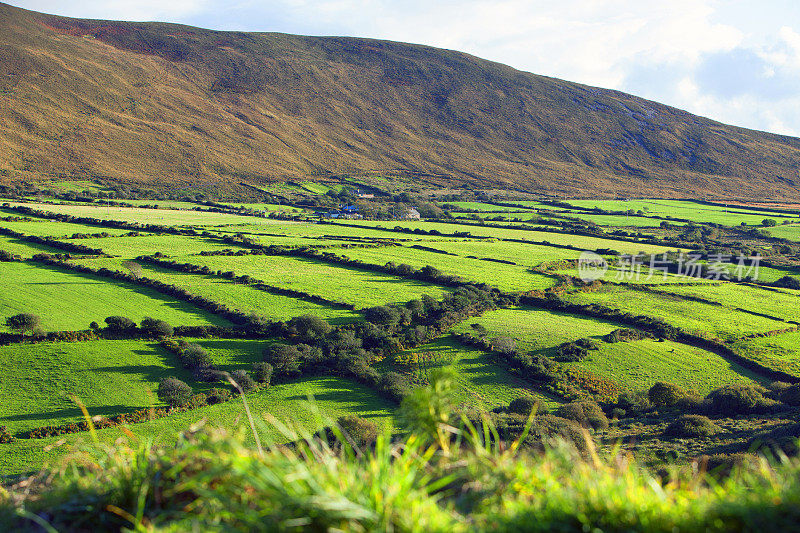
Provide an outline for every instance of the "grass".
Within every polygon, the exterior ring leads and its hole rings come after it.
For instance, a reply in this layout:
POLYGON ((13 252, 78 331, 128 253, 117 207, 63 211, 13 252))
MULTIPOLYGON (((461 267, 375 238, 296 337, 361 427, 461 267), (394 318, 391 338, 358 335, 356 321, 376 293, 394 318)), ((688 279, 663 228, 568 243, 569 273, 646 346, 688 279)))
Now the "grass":
POLYGON ((270 224, 271 220, 223 213, 216 213, 205 211, 162 209, 152 209, 89 205, 55 204, 20 203, 12 201, 12 205, 28 207, 44 211, 80 217, 89 217, 104 220, 114 220, 131 223, 190 226, 210 226, 230 224, 242 224, 265 225, 270 224))
POLYGON ((120 235, 125 233, 129 230, 125 230, 61 222, 45 219, 36 219, 33 221, 0 221, 0 226, 26 234, 47 237, 58 237, 71 236, 76 233, 85 234, 92 234, 105 232, 111 235, 120 235))
POLYGON ((214 270, 232 271, 239 275, 248 275, 272 285, 305 292, 329 299, 353 304, 360 308, 368 307, 390 303, 403 303, 420 297, 422 293, 431 295, 434 299, 441 299, 447 289, 422 282, 406 280, 390 275, 341 266, 335 266, 311 259, 277 256, 242 256, 238 257, 222 256, 199 257, 178 258, 178 260, 207 266, 214 270))
MULTIPOLYGON (((253 416, 262 422, 259 426, 262 439, 272 439, 278 442, 288 442, 276 429, 263 423, 264 416, 268 414, 281 422, 305 431, 316 431, 343 415, 356 414, 393 428, 393 406, 366 387, 346 379, 334 377, 309 377, 288 383, 276 384, 265 390, 260 390, 247 394, 247 400, 253 416)), ((207 425, 235 430, 240 428, 250 432, 242 400, 235 399, 229 402, 206 407, 139 424, 128 426, 128 430, 139 439, 150 439, 154 442, 169 446, 175 444, 175 435, 189 428, 207 425)), ((40 470, 43 464, 54 464, 77 448, 84 448, 92 440, 87 432, 43 439, 18 439, 14 443, 0 445, 0 475, 21 474, 40 470)), ((110 445, 125 435, 118 427, 96 431, 100 441, 110 445)), ((92 409, 89 414, 97 414, 92 409)))
POLYGON ((175 356, 161 348, 157 343, 137 341, 118 341, 105 340, 74 343, 45 343, 33 345, 23 344, 0 347, 0 371, 4 377, 0 385, 0 425, 6 425, 13 432, 49 425, 57 425, 80 420, 82 413, 68 395, 75 394, 94 415, 108 416, 150 406, 158 402, 154 393, 161 378, 175 376, 185 380, 191 379, 187 371, 174 369, 177 364, 175 356))
POLYGON ((587 250, 606 249, 616 250, 622 253, 634 253, 639 252, 660 254, 672 250, 667 247, 592 237, 579 236, 541 231, 533 231, 490 227, 419 221, 378 222, 366 221, 358 221, 350 224, 356 226, 367 227, 382 226, 388 228, 398 226, 414 229, 436 230, 444 233, 467 232, 475 236, 515 239, 573 246, 587 250))
MULTIPOLYGON (((387 248, 365 248, 333 249, 329 251, 354 259, 358 259, 371 264, 384 264, 391 261, 399 264, 404 263, 419 268, 429 265, 433 266, 447 274, 460 276, 467 280, 489 284, 505 291, 520 291, 539 290, 551 287, 554 283, 553 279, 545 275, 529 272, 525 265, 511 265, 463 257, 459 257, 405 247, 389 247, 387 248)), ((534 255, 537 251, 549 254, 553 249, 557 252, 561 250, 540 247, 540 250, 531 250, 534 255)), ((445 243, 430 243, 430 247, 441 249, 445 243)), ((460 249, 461 243, 448 244, 450 249, 460 249)), ((490 253, 481 255, 481 257, 493 255, 490 253)), ((558 256, 557 253, 548 257, 558 256)))
POLYGON ((489 337, 508 336, 515 338, 520 349, 549 357, 555 357, 557 345, 583 338, 593 338, 598 341, 601 347, 599 351, 590 351, 590 355, 582 361, 567 365, 582 368, 611 380, 630 390, 639 390, 647 388, 657 381, 666 381, 704 393, 726 384, 751 382, 755 375, 711 352, 669 341, 642 340, 618 343, 604 343, 600 337, 622 326, 599 320, 527 308, 493 310, 480 317, 470 319, 456 327, 454 331, 465 332, 474 331, 471 324, 482 324, 488 331, 489 337))
POLYGON ((559 401, 535 391, 525 381, 510 373, 503 367, 495 362, 490 354, 480 350, 462 345, 448 335, 402 354, 416 353, 424 359, 422 364, 409 366, 396 365, 398 370, 408 372, 420 379, 425 379, 431 370, 445 366, 451 366, 455 371, 455 388, 452 399, 459 405, 466 408, 489 409, 509 404, 513 399, 525 394, 535 396, 541 403, 542 408, 549 410, 558 406, 559 401))
MULTIPOLYGON (((235 310, 239 310, 247 314, 253 313, 277 320, 287 320, 300 315, 311 314, 325 318, 335 324, 355 321, 361 318, 358 313, 348 310, 335 308, 286 296, 272 294, 214 276, 198 275, 178 272, 142 264, 142 276, 181 287, 194 294, 222 303, 235 310)), ((126 272, 119 259, 92 259, 79 262, 98 268, 102 267, 126 272)))
POLYGON ((575 293, 567 296, 567 300, 580 304, 597 304, 635 314, 659 318, 672 325, 701 336, 731 340, 747 335, 766 332, 786 328, 786 323, 737 311, 727 308, 704 303, 688 301, 676 297, 637 291, 621 287, 605 285, 600 291, 575 293))
POLYGON ((642 210, 646 215, 667 216, 689 220, 700 223, 714 223, 732 226, 737 226, 744 222, 749 225, 760 225, 764 218, 774 218, 782 221, 780 214, 754 209, 744 209, 737 207, 728 208, 708 205, 694 202, 673 200, 632 200, 628 201, 616 200, 567 200, 571 205, 591 209, 597 207, 601 209, 613 211, 642 210))
POLYGON ((23 258, 29 258, 36 254, 43 253, 55 254, 60 252, 60 251, 50 247, 33 243, 30 243, 13 237, 9 237, 0 235, 0 249, 5 250, 15 255, 17 255, 23 258))
MULTIPOLYGON (((304 222, 297 222, 275 221, 275 223, 268 226, 255 225, 257 224, 214 228, 218 231, 225 231, 233 233, 261 234, 265 233, 283 235, 289 237, 322 237, 326 236, 355 237, 363 239, 403 240, 416 241, 447 240, 447 238, 435 236, 392 233, 361 226, 304 222)), ((395 227, 393 222, 383 222, 388 227, 395 227)))
POLYGON ((456 206, 462 209, 477 212, 526 212, 525 210, 518 208, 503 206, 480 202, 458 201, 454 201, 445 203, 456 206))
POLYGON ((142 255, 152 255, 158 252, 168 256, 172 256, 196 254, 202 251, 216 251, 228 249, 239 250, 240 246, 225 244, 208 238, 170 235, 143 235, 145 236, 90 239, 83 239, 79 243, 95 248, 101 249, 107 254, 126 259, 132 259, 142 255))
POLYGON ((798 300, 798 291, 782 290, 767 290, 756 287, 724 282, 722 283, 709 283, 701 285, 671 285, 660 289, 679 296, 687 296, 698 297, 717 302, 729 308, 737 309, 738 308, 760 313, 786 320, 800 321, 800 311, 797 306, 798 300))
POLYGON ((800 377, 800 332, 791 332, 773 336, 748 339, 737 341, 731 347, 739 354, 759 362, 767 367, 786 372, 800 377))
POLYGON ((276 212, 280 211, 300 213, 304 211, 302 208, 295 207, 287 205, 266 203, 237 203, 225 202, 226 205, 237 208, 242 208, 272 212, 276 212))
POLYGON ((781 225, 770 228, 764 228, 770 236, 786 239, 793 241, 800 242, 800 225, 796 224, 790 225, 781 225))
MULTIPOLYGON (((105 317, 116 315, 126 316, 138 322, 146 316, 162 319, 174 325, 200 325, 207 324, 226 325, 226 321, 186 303, 174 300, 155 291, 124 283, 52 268, 20 263, 0 263, 0 320, 19 313, 32 313, 41 316, 41 327, 46 331, 87 329, 90 322, 95 321, 102 323, 105 317)), ((0 331, 7 331, 2 324, 0 331)))

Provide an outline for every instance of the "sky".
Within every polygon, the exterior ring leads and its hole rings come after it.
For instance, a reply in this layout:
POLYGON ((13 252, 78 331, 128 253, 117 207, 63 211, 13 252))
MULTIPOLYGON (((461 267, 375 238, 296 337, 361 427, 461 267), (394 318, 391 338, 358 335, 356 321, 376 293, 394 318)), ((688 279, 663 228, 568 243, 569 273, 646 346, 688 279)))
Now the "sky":
POLYGON ((74 17, 149 21, 158 20, 223 30, 272 31, 310 35, 340 35, 387 39, 455 49, 507 64, 518 69, 601 87, 616 89, 678 107, 726 123, 800 137, 800 1, 794 0, 437 0, 184 0, 6 0, 19 7, 74 17))

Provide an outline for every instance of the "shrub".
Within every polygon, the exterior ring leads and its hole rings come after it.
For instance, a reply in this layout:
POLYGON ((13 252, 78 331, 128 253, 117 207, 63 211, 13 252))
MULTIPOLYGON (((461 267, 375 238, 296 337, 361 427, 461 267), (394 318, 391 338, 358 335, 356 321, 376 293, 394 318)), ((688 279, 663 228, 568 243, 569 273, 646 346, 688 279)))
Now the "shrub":
POLYGON ((617 402, 617 406, 625 411, 628 416, 634 416, 639 415, 652 409, 653 406, 649 398, 649 393, 646 391, 626 391, 620 395, 617 402))
POLYGON ((262 362, 258 362, 253 365, 253 374, 254 378, 257 382, 262 384, 266 386, 270 385, 274 369, 270 363, 262 362))
POLYGON ((358 446, 363 448, 371 445, 377 440, 379 428, 376 424, 362 417, 350 415, 340 417, 337 421, 337 426, 358 446))
POLYGON ((11 316, 6 319, 5 323, 8 328, 12 330, 23 334, 28 331, 32 332, 38 328, 40 323, 40 318, 36 315, 28 313, 23 313, 11 316))
POLYGON ((225 402, 229 400, 231 396, 231 392, 227 389, 217 388, 213 388, 206 392, 207 403, 211 405, 225 402))
POLYGON ((598 404, 592 401, 577 401, 560 406, 555 412, 556 416, 577 422, 583 427, 595 429, 606 429, 610 426, 608 419, 598 404))
POLYGON ((274 375, 282 377, 297 374, 300 368, 300 352, 297 347, 293 345, 276 344, 267 348, 264 353, 264 362, 271 364, 274 371, 274 375))
POLYGON ((707 397, 711 409, 714 413, 727 416, 732 416, 752 413, 758 407, 764 404, 764 398, 761 390, 755 386, 749 385, 730 385, 712 391, 707 397))
POLYGON ((603 340, 610 343, 635 341, 653 337, 653 335, 649 333, 629 328, 622 328, 613 331, 603 337, 603 340))
POLYGON ((11 262, 15 260, 15 256, 10 252, 6 250, 0 250, 0 262, 11 262))
POLYGON ((535 417, 530 429, 529 433, 524 442, 526 446, 541 450, 549 444, 553 444, 557 441, 563 441, 573 446, 580 451, 585 451, 587 448, 587 440, 588 436, 585 430, 578 424, 575 421, 552 415, 544 415, 535 417))
POLYGON ((382 395, 390 399, 398 402, 402 400, 410 391, 408 380, 402 375, 396 372, 388 372, 381 375, 378 381, 377 387, 382 395))
POLYGON ((9 432, 7 426, 0 426, 0 444, 10 443, 15 440, 14 436, 9 432))
POLYGON ((701 415, 681 415, 666 428, 664 434, 668 436, 690 438, 711 436, 721 431, 719 427, 708 418, 701 415))
POLYGON ((288 322, 288 326, 292 329, 306 342, 323 337, 332 331, 333 327, 323 319, 314 315, 304 315, 292 319, 288 322))
POLYGON ((539 403, 536 399, 528 395, 523 395, 511 401, 508 408, 508 412, 519 414, 527 417, 531 413, 538 409, 539 403))
POLYGON ((518 353, 516 340, 510 337, 506 336, 498 336, 492 340, 493 349, 498 352, 505 355, 515 355, 518 353))
POLYGON ((173 335, 174 331, 171 325, 165 321, 151 318, 152 317, 145 317, 142 321, 140 325, 141 330, 146 334, 155 337, 168 337, 173 335))
POLYGON ((401 316, 399 311, 397 308, 390 306, 378 306, 364 310, 364 315, 366 320, 374 324, 385 325, 396 325, 400 320, 401 316))
POLYGON ((159 384, 157 394, 159 400, 173 407, 181 406, 188 402, 192 396, 192 388, 184 382, 175 378, 163 378, 159 384))
POLYGON ((181 352, 180 357, 182 364, 187 368, 193 370, 198 370, 212 367, 213 362, 211 357, 203 347, 194 343, 190 343, 181 352))
POLYGON ((110 332, 116 334, 129 334, 135 331, 137 326, 135 322, 127 317, 117 316, 108 316, 104 321, 107 325, 106 329, 110 332))
POLYGON ((557 354, 554 360, 561 362, 577 362, 582 360, 588 356, 588 350, 576 343, 568 342, 561 345, 557 348, 557 354))
POLYGON ((238 369, 231 373, 231 379, 238 384, 242 391, 243 392, 247 392, 252 390, 257 387, 257 383, 250 375, 247 371, 242 369, 238 369))
POLYGON ((676 385, 664 382, 657 382, 648 390, 648 397, 651 403, 656 407, 670 407, 674 406, 682 399, 686 396, 686 392, 676 385))

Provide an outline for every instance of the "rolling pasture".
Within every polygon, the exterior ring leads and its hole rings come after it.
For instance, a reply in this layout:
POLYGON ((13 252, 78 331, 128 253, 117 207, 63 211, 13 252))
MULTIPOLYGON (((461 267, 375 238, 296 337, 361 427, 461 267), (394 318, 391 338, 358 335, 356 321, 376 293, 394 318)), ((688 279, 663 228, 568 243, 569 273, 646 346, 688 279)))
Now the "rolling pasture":
MULTIPOLYGON (((460 344, 451 333, 475 332, 478 324, 486 329, 489 340, 503 335, 515 339, 519 353, 555 358, 558 345, 587 337, 598 341, 600 347, 578 362, 562 363, 566 369, 612 382, 621 390, 639 391, 661 380, 704 394, 726 384, 765 383, 765 379, 716 354, 684 343, 648 339, 608 344, 601 338, 625 324, 509 304, 516 293, 555 288, 559 278, 536 270, 551 265, 563 267, 557 274, 577 276, 577 270, 560 261, 576 260, 582 250, 613 250, 623 253, 663 253, 672 247, 546 231, 426 221, 342 221, 334 224, 274 220, 190 210, 182 202, 161 202, 170 209, 117 208, 73 203, 35 205, 44 210, 102 219, 174 225, 209 231, 212 237, 154 234, 119 236, 126 231, 46 220, 1 222, 0 226, 35 235, 66 238, 76 233, 109 233, 107 237, 69 240, 101 250, 110 257, 70 257, 72 263, 130 273, 163 282, 245 314, 283 322, 302 315, 314 315, 336 327, 361 328, 369 307, 406 303, 426 295, 443 302, 455 288, 313 259, 274 255, 199 255, 205 252, 244 248, 223 243, 219 237, 243 234, 263 245, 312 246, 371 265, 406 264, 418 268, 431 266, 446 274, 489 285, 506 294, 501 307, 458 317, 418 345, 404 338, 395 352, 368 360, 381 381, 387 372, 397 372, 414 385, 424 384, 435 367, 451 366, 456 374, 454 401, 465 409, 496 409, 523 395, 531 395, 550 411, 565 400, 545 394, 486 351, 460 344), (158 253, 178 262, 209 267, 211 275, 184 273, 147 264, 129 265, 127 260, 158 253), (217 275, 228 272, 260 280, 270 286, 297 291, 329 302, 273 294, 217 275), (396 226, 434 234, 394 232, 396 226), (334 302, 354 305, 355 311, 343 309, 334 302), (394 246, 352 246, 391 242, 394 246)), ((0 345, 2 424, 13 434, 44 426, 80 421, 81 413, 69 396, 78 396, 92 415, 114 415, 154 405, 163 406, 155 394, 160 378, 176 377, 190 384, 195 394, 226 384, 200 382, 155 340, 139 337, 130 339, 0 345)), ((662 320, 699 336, 723 339, 736 352, 768 367, 800 375, 797 332, 756 339, 751 336, 794 327, 797 291, 749 286, 735 283, 699 282, 674 276, 644 279, 654 290, 638 290, 614 283, 617 272, 610 270, 601 286, 588 290, 562 287, 551 296, 582 305, 596 304, 662 320)), ((139 322, 147 315, 177 326, 232 325, 213 314, 132 282, 121 282, 28 261, 0 263, 0 320, 19 313, 38 314, 44 331, 81 330, 114 314, 139 322)), ((397 406, 376 388, 339 375, 310 375, 283 377, 245 395, 264 439, 286 439, 263 421, 267 414, 314 432, 343 414, 356 414, 392 428, 397 406)), ((236 429, 248 424, 240 398, 129 426, 135 436, 166 442, 174 433, 200 423, 236 429)), ((20 439, 0 446, 0 474, 24 473, 64 455, 69 446, 89 440, 85 433, 56 438, 20 439)), ((251 371, 276 338, 186 338, 204 348, 219 371, 251 371)), ((533 217, 536 201, 516 209, 465 201, 457 205, 484 216, 533 217)), ((576 212, 567 214, 618 227, 630 218, 642 227, 658 225, 659 220, 576 212)), ((39 252, 63 252, 0 236, 0 247, 26 259, 39 252)), ((659 216, 680 216, 683 202, 641 201, 659 216)), ((697 217, 763 216, 759 213, 726 213, 712 208, 695 211, 697 217)), ((123 433, 116 427, 97 431, 100 442, 112 442, 123 433)), ((766 267, 761 273, 773 282, 789 271, 766 267)), ((291 209, 269 203, 249 206, 264 211, 291 209)), ((297 342, 292 332, 280 342, 297 342)))

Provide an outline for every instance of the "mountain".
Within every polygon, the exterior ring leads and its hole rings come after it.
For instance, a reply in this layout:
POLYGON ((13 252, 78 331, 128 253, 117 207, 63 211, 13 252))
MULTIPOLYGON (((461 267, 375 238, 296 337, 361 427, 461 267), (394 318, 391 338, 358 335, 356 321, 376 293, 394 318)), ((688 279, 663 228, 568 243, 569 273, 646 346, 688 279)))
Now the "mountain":
POLYGON ((617 195, 762 199, 800 199, 800 140, 729 126, 635 96, 528 73, 459 52, 380 40, 214 31, 172 24, 79 20, 37 13, 0 4, 0 179, 6 182, 79 178, 164 188, 192 186, 220 189, 290 179, 320 179, 338 175, 389 175, 421 186, 511 189, 577 196, 612 196, 617 195))

